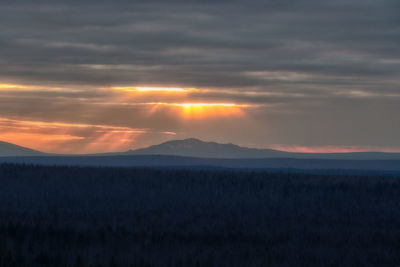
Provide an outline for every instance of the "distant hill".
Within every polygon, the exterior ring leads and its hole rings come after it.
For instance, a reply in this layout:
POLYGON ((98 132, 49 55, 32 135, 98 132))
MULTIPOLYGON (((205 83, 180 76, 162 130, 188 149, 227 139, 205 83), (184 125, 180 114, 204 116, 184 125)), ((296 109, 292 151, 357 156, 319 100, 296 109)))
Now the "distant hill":
POLYGON ((144 148, 122 152, 116 152, 96 154, 76 155, 49 154, 9 143, 0 141, 0 157, 41 156, 75 156, 79 158, 82 156, 105 156, 109 157, 116 156, 173 156, 197 158, 212 159, 280 159, 285 158, 290 159, 324 159, 347 160, 400 160, 400 153, 366 152, 338 153, 295 153, 269 149, 260 149, 243 147, 233 144, 224 144, 213 142, 207 142, 193 138, 179 140, 174 140, 151 146, 144 148))
POLYGON ((341 153, 294 153, 269 149, 260 149, 243 147, 232 144, 222 144, 214 142, 206 142, 194 138, 169 141, 158 145, 148 146, 150 147, 120 153, 116 153, 116 155, 166 155, 190 157, 209 158, 224 158, 228 159, 251 158, 257 159, 264 158, 287 158, 310 159, 343 159, 366 160, 400 160, 400 153, 365 152, 341 153))
POLYGON ((27 148, 9 143, 1 141, 0 142, 0 157, 5 157, 24 156, 43 156, 48 154, 41 152, 27 148))
POLYGON ((286 152, 268 149, 255 149, 243 147, 233 144, 222 144, 214 142, 206 142, 193 138, 189 138, 189 139, 169 141, 158 145, 154 145, 149 147, 135 150, 131 150, 122 154, 129 155, 170 155, 190 157, 213 158, 253 158, 276 157, 285 157, 286 152))
POLYGON ((0 163, 18 163, 73 166, 77 165, 84 166, 135 167, 148 167, 221 168, 266 169, 283 169, 320 170, 355 170, 400 171, 400 154, 392 153, 376 153, 372 152, 362 153, 315 154, 299 153, 293 153, 268 149, 257 149, 241 147, 233 144, 221 144, 213 142, 205 142, 192 138, 183 140, 175 140, 141 149, 124 152, 86 155, 64 155, 48 154, 19 146, 4 142, 0 142, 0 163))

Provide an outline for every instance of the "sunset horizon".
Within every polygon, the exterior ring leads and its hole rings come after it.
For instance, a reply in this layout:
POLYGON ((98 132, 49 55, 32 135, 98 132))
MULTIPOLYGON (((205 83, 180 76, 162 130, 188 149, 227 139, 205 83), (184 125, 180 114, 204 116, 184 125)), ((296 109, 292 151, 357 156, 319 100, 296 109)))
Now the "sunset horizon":
MULTIPOLYGON (((26 146, 22 143, 19 144, 4 140, 0 140, 2 142, 34 150, 40 152, 51 154, 74 155, 101 154, 124 152, 147 148, 153 146, 155 146, 173 141, 183 141, 193 139, 198 140, 204 143, 215 143, 225 145, 235 145, 244 148, 263 150, 272 150, 293 153, 316 154, 331 154, 364 153, 400 153, 400 148, 389 148, 365 147, 343 146, 326 146, 310 147, 291 145, 284 145, 274 144, 268 147, 254 147, 241 144, 235 144, 231 142, 216 142, 213 140, 204 140, 194 137, 190 137, 182 139, 168 139, 160 143, 140 144, 120 150, 94 150, 86 152, 77 153, 69 152, 63 152, 55 148, 52 150, 42 150, 40 144, 36 147, 29 142, 26 146)), ((61 140, 70 138, 72 137, 56 136, 61 140)), ((174 133, 164 133, 166 134, 175 135, 174 133)), ((45 136, 44 139, 49 140, 45 136)))
MULTIPOLYGON (((267 148, 291 152, 314 153, 335 153, 358 152, 400 152, 400 146, 376 145, 375 135, 374 142, 358 145, 344 141, 330 143, 321 135, 318 142, 305 141, 288 143, 282 142, 280 129, 273 129, 274 135, 269 139, 257 134, 257 138, 252 138, 253 132, 246 133, 248 129, 258 129, 264 126, 255 120, 265 108, 275 112, 273 107, 268 107, 268 104, 243 100, 238 101, 231 97, 233 90, 187 87, 120 86, 94 87, 70 90, 69 87, 43 86, 12 83, 0 83, 0 94, 19 101, 26 99, 22 94, 31 94, 34 99, 43 94, 50 94, 62 99, 72 98, 72 104, 84 110, 82 116, 71 111, 72 118, 65 117, 68 113, 57 115, 60 111, 43 112, 47 107, 39 102, 35 104, 34 114, 13 114, 0 117, 0 140, 11 143, 50 153, 82 154, 116 152, 143 147, 175 139, 196 138, 224 143, 233 143, 243 146, 255 148, 267 148), (233 131, 221 138, 221 130, 226 131, 219 126, 224 124, 233 131), (130 111, 138 123, 131 123, 129 114, 124 111, 130 111), (91 89, 94 96, 80 98, 79 94, 88 94, 91 89), (194 133, 192 126, 198 128, 201 134, 194 133), (218 98, 206 96, 218 93, 218 98), (242 124, 252 128, 235 127, 242 124), (89 113, 85 113, 86 108, 90 108, 89 113)), ((280 93, 250 91, 239 94, 248 97, 274 96, 280 93)), ((306 128, 297 122, 296 127, 303 128, 305 136, 310 134, 306 128)), ((330 138, 336 139, 335 133, 330 138)), ((370 96, 359 96, 364 99, 370 96)))
POLYGON ((24 0, 17 3, 6 1, 0 4, 2 38, 0 44, 0 140, 44 151, 73 154, 121 151, 160 143, 174 139, 196 138, 223 143, 229 142, 252 148, 276 148, 296 152, 400 151, 400 115, 399 104, 400 64, 396 33, 398 28, 397 3, 387 0, 380 4, 369 1, 338 1, 334 4, 315 1, 284 2, 258 1, 248 5, 239 0, 228 6, 225 2, 205 3, 174 1, 169 5, 162 1, 122 3, 103 2, 97 6, 92 2, 40 0, 36 5, 24 0))

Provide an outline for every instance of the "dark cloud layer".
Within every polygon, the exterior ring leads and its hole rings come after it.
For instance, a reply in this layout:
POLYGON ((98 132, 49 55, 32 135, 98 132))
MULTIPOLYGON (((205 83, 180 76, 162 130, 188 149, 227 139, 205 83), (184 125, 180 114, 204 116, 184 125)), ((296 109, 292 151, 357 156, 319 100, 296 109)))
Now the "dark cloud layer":
POLYGON ((0 117, 29 118, 40 120, 62 120, 142 127, 181 132, 186 136, 193 135, 220 140, 225 134, 227 141, 262 146, 273 144, 328 145, 347 145, 400 147, 400 142, 397 137, 400 131, 400 64, 400 5, 398 0, 354 0, 322 1, 316 0, 218 1, 1 1, 0 6, 0 82, 64 87, 66 91, 1 92, 0 117), (208 90, 190 93, 192 101, 215 102, 231 102, 255 105, 248 112, 247 122, 255 133, 232 133, 233 122, 227 122, 225 130, 219 130, 210 122, 184 124, 163 114, 156 118, 145 117, 138 107, 114 104, 99 107, 98 102, 114 99, 114 93, 103 88, 114 86, 131 86, 135 85, 193 87, 208 90))

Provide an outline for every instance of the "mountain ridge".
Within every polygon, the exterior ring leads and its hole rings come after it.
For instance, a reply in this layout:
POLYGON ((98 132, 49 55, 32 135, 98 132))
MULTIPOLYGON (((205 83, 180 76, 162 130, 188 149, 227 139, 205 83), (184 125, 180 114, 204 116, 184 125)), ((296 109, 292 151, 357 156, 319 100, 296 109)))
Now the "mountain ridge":
POLYGON ((2 141, 0 141, 0 157, 4 157, 21 156, 40 156, 49 155, 46 153, 42 152, 28 148, 10 143, 2 141))
POLYGON ((161 155, 199 158, 232 159, 253 159, 276 158, 311 159, 334 159, 357 160, 400 160, 400 153, 372 152, 359 152, 337 153, 299 153, 289 152, 271 149, 263 149, 243 147, 235 144, 229 143, 224 144, 210 141, 209 142, 194 138, 189 138, 180 140, 173 140, 150 146, 133 150, 129 150, 124 152, 115 152, 91 154, 75 154, 67 155, 47 153, 20 146, 2 141, 0 141, 0 157, 36 156, 126 156, 149 155, 161 155))
POLYGON ((215 142, 208 142, 193 138, 187 138, 189 139, 175 140, 168 141, 160 144, 119 153, 116 154, 121 155, 167 155, 191 157, 210 158, 226 158, 230 159, 237 158, 253 158, 257 159, 264 158, 295 158, 318 159, 359 159, 363 160, 390 159, 400 159, 400 153, 372 152, 359 152, 337 153, 303 153, 289 152, 271 149, 263 149, 243 147, 231 143, 223 144, 215 142))
POLYGON ((209 142, 194 138, 187 138, 189 139, 175 140, 168 141, 160 144, 134 150, 130 150, 124 153, 127 155, 171 155, 192 157, 211 158, 249 158, 254 157, 259 158, 264 157, 265 152, 269 152, 268 156, 280 156, 287 152, 269 149, 261 149, 242 147, 231 143, 223 144, 211 141, 209 142))

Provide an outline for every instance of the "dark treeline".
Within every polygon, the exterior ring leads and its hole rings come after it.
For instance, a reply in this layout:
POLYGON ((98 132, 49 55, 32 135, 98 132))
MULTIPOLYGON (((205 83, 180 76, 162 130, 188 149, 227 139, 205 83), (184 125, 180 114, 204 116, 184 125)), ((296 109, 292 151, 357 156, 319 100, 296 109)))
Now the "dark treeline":
POLYGON ((95 267, 128 266, 396 266, 400 265, 400 178, 392 175, 360 176, 341 174, 274 173, 245 171, 209 170, 140 169, 75 167, 49 167, 26 165, 2 164, 0 168, 0 267, 48 266, 95 267))

